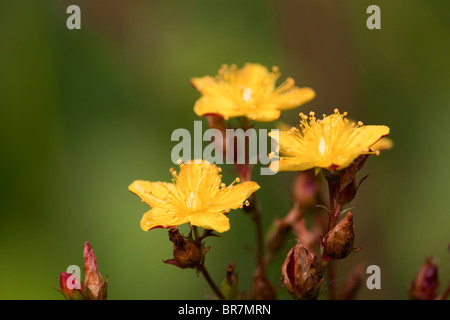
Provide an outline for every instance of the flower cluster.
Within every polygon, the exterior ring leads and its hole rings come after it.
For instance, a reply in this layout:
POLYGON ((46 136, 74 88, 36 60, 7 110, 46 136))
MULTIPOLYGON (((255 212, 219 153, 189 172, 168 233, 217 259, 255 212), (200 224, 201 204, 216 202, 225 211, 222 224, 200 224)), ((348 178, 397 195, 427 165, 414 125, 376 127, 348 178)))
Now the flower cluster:
MULTIPOLYGON (((170 167, 171 182, 136 180, 127 188, 151 208, 141 217, 140 226, 145 231, 161 228, 168 230, 169 241, 173 243, 173 258, 162 261, 183 269, 194 269, 198 274, 202 274, 218 299, 276 299, 278 294, 267 272, 269 264, 275 263, 280 256, 284 258, 280 270, 285 288, 296 299, 315 299, 321 295, 321 287, 326 286, 330 299, 354 297, 362 270, 358 267, 338 297, 336 293, 334 265, 337 261, 360 249, 354 248, 355 232, 352 213, 345 206, 352 201, 365 177, 357 181, 357 174, 370 155, 392 148, 392 141, 385 137, 391 129, 383 125, 369 125, 349 120, 346 112, 341 113, 336 108, 332 114, 318 119, 313 111, 307 116, 300 112, 299 126, 271 133, 269 137, 278 143, 277 151, 268 155, 273 159, 270 167, 276 171, 294 171, 296 175, 292 189, 293 207, 285 217, 277 219, 264 237, 262 222, 262 209, 257 197, 260 185, 252 179, 252 167, 249 162, 234 164, 238 177, 228 185, 222 181, 222 169, 213 163, 197 159, 178 163, 179 170, 170 167), (253 254, 256 266, 253 275, 250 293, 239 289, 237 266, 234 262, 227 267, 221 286, 217 286, 206 268, 205 257, 211 248, 206 245, 206 238, 230 230, 230 211, 240 209, 249 217, 254 225, 256 239, 253 254), (328 203, 323 202, 320 185, 324 179, 328 184, 328 203), (282 249, 289 244, 290 235, 295 237, 297 243, 285 254, 282 249), (183 235, 177 227, 188 223, 190 233, 183 235), (308 214, 312 217, 312 225, 305 222, 308 214)), ((191 78, 191 83, 201 95, 194 105, 194 112, 199 116, 205 117, 210 127, 224 133, 223 140, 217 139, 214 143, 226 145, 226 128, 231 125, 227 120, 237 118, 241 119, 239 130, 253 127, 253 121, 270 122, 279 119, 282 111, 295 108, 312 100, 316 93, 308 87, 298 87, 290 76, 280 86, 276 83, 280 75, 278 67, 267 68, 259 64, 247 63, 240 69, 235 65, 222 65, 217 75, 191 78)), ((79 288, 70 289, 65 286, 69 274, 61 274, 61 291, 68 299, 106 299, 106 283, 98 272, 95 257, 86 253, 90 246, 85 251, 85 261, 92 267, 85 268, 86 280, 79 288)), ((431 280, 424 285, 424 281, 414 285, 412 291, 432 296, 435 291, 431 280)))
MULTIPOLYGON (((362 181, 356 182, 356 174, 363 166, 368 156, 392 147, 392 141, 385 138, 389 133, 389 127, 382 125, 367 125, 349 120, 346 112, 341 113, 336 108, 333 114, 317 119, 313 111, 307 116, 300 112, 300 125, 286 130, 272 132, 269 136, 278 143, 277 153, 269 154, 277 171, 296 171, 297 175, 293 189, 294 206, 285 218, 277 220, 263 241, 260 205, 254 193, 261 187, 251 179, 251 166, 247 164, 234 164, 239 176, 228 186, 222 182, 221 169, 214 164, 203 161, 192 161, 180 164, 179 172, 171 168, 172 182, 155 182, 136 180, 128 188, 152 208, 141 218, 141 228, 146 231, 158 228, 169 228, 169 239, 174 245, 174 258, 163 261, 181 268, 193 268, 203 274, 219 299, 248 297, 246 293, 238 293, 236 265, 232 263, 228 268, 221 288, 215 285, 205 267, 205 254, 211 248, 204 245, 204 240, 216 232, 222 233, 230 229, 228 214, 232 210, 241 208, 248 213, 255 225, 256 241, 255 257, 257 266, 253 275, 252 288, 249 297, 253 299, 276 299, 276 293, 266 273, 266 266, 274 261, 287 241, 286 237, 292 231, 298 242, 288 253, 281 269, 286 289, 297 299, 315 299, 319 294, 321 284, 327 279, 332 293, 333 274, 331 261, 342 259, 355 252, 353 214, 343 207, 353 199, 362 181), (320 214, 315 214, 315 225, 313 229, 307 227, 304 215, 309 211, 316 211, 324 207, 328 213, 328 219, 321 219, 320 214), (320 171, 329 184, 329 202, 327 206, 320 205, 320 171), (191 229, 189 235, 183 236, 176 227, 188 223, 191 229), (201 235, 198 228, 205 229, 201 235)), ((299 88, 289 76, 280 86, 275 85, 281 74, 276 66, 270 71, 260 64, 248 63, 239 70, 236 65, 223 65, 215 77, 208 76, 192 78, 191 83, 201 96, 194 105, 194 111, 197 115, 206 117, 210 127, 225 133, 226 121, 234 117, 242 118, 241 128, 249 128, 252 121, 270 122, 278 119, 282 111, 294 108, 308 102, 315 97, 315 92, 308 87, 299 88)), ((226 140, 214 142, 224 145, 226 140)), ((335 298, 333 292, 329 298, 335 298)))

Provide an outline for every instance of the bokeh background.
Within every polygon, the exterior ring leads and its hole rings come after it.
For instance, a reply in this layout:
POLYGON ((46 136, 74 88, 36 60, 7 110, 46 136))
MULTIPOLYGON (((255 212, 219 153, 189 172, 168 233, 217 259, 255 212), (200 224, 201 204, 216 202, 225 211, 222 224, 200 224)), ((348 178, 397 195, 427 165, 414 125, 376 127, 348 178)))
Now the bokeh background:
MULTIPOLYGON (((447 203, 450 188, 449 161, 450 2, 444 1, 407 0, 387 1, 314 0, 187 1, 101 0, 70 1, 54 0, 0 0, 0 299, 63 299, 55 289, 58 274, 72 264, 82 265, 83 241, 90 241, 97 255, 100 271, 110 277, 109 295, 110 299, 202 299, 212 293, 203 278, 197 278, 193 270, 183 270, 161 263, 171 256, 172 247, 164 229, 142 232, 138 222, 148 207, 126 189, 134 179, 169 180, 170 152, 175 143, 169 140, 175 128, 193 129, 193 121, 201 119, 193 113, 193 105, 199 95, 188 83, 192 76, 214 75, 221 64, 253 62, 279 66, 283 77, 292 76, 300 86, 310 86, 318 92, 316 99, 304 106, 283 114, 283 121, 296 124, 298 112, 330 113, 336 107, 367 124, 384 124, 390 126, 395 148, 369 160, 363 171, 371 175, 362 186, 355 202, 356 245, 364 249, 338 264, 338 287, 345 281, 349 267, 360 262, 379 265, 382 272, 382 289, 371 291, 364 287, 358 297, 366 299, 407 299, 406 289, 427 254, 432 254, 439 259, 442 286, 449 281, 450 268, 447 247, 449 242, 450 212, 447 203), (81 7, 82 30, 68 30, 66 8, 73 3, 81 7), (381 7, 381 30, 368 30, 366 9, 372 3, 381 7)), ((250 250, 255 246, 251 220, 240 211, 231 213, 231 229, 220 238, 211 238, 207 262, 213 277, 220 282, 229 263, 236 261, 242 289, 249 289, 254 263, 250 250)), ((268 228, 275 217, 284 215, 290 207, 289 189, 293 174, 281 173, 273 177, 255 177, 263 188, 259 191, 264 213, 264 229, 268 228)), ((271 267, 271 279, 278 284, 280 260, 271 267)), ((236 174, 226 169, 225 182, 231 182, 236 174)), ((283 292, 281 298, 291 298, 283 292)))

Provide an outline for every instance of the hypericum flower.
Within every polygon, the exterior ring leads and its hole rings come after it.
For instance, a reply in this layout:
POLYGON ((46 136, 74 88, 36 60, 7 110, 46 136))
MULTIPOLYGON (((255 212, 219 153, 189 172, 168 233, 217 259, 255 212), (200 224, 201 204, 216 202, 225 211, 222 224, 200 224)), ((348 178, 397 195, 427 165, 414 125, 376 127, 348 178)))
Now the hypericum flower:
POLYGON ((299 129, 294 127, 287 131, 273 131, 269 135, 279 143, 279 151, 281 155, 275 165, 279 165, 278 171, 302 171, 313 168, 323 168, 331 170, 340 170, 347 167, 360 155, 374 153, 379 154, 379 150, 372 150, 371 147, 379 140, 383 137, 389 134, 389 127, 382 125, 365 125, 361 122, 355 123, 346 119, 347 112, 341 114, 338 109, 335 109, 335 113, 329 116, 323 115, 323 119, 316 119, 314 112, 311 112, 309 117, 300 113, 301 120, 299 129))
POLYGON ((228 186, 221 182, 221 169, 216 166, 205 161, 198 163, 194 162, 181 164, 179 174, 172 168, 171 172, 174 178, 171 183, 136 180, 129 186, 129 190, 137 195, 152 208, 144 214, 141 220, 141 228, 145 231, 156 228, 172 228, 188 222, 192 225, 223 232, 227 231, 230 227, 228 218, 226 214, 232 209, 242 208, 244 204, 248 205, 248 197, 261 187, 256 183, 251 181, 241 182, 238 177, 228 186))
POLYGON ((280 86, 276 87, 276 82, 280 75, 278 67, 273 67, 271 72, 263 65, 251 63, 246 63, 242 69, 238 69, 236 65, 223 65, 216 77, 207 76, 199 78, 191 78, 191 84, 203 95, 197 101, 194 107, 196 114, 200 116, 211 114, 218 114, 225 118, 244 116, 252 120, 264 122, 273 121, 279 118, 281 111, 297 107, 311 100, 315 97, 315 92, 309 88, 297 88, 293 79, 289 77, 280 86))

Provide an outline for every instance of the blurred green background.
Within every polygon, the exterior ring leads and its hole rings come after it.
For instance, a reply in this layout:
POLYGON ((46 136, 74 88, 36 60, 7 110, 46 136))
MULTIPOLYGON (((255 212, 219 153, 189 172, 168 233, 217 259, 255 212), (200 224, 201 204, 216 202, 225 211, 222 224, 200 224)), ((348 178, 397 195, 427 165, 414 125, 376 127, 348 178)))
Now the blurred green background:
MULTIPOLYGON (((211 292, 203 278, 197 278, 193 270, 183 270, 161 263, 171 256, 172 247, 165 229, 142 232, 138 223, 148 207, 126 189, 134 179, 170 180, 170 151, 175 144, 169 140, 175 128, 193 129, 193 121, 201 119, 193 113, 194 102, 200 95, 188 84, 191 77, 215 74, 222 63, 243 65, 246 61, 280 66, 283 79, 291 75, 300 86, 311 86, 318 96, 307 105, 283 114, 283 121, 296 124, 298 112, 330 113, 336 107, 367 124, 384 124, 390 126, 395 148, 369 160, 364 170, 370 177, 361 188, 355 203, 356 244, 362 251, 339 263, 337 285, 345 283, 347 268, 360 262, 379 265, 382 272, 382 289, 371 291, 364 287, 358 297, 366 299, 407 299, 406 290, 427 253, 439 258, 442 287, 450 278, 450 267, 447 246, 449 242, 450 212, 446 203, 450 188, 448 164, 450 159, 448 120, 450 116, 450 2, 444 1, 406 0, 388 1, 293 1, 229 1, 157 1, 131 0, 112 1, 0 0, 0 7, 0 255, 0 299, 63 299, 55 289, 58 274, 72 264, 82 265, 83 241, 90 241, 97 255, 100 271, 110 277, 109 299, 202 299, 211 292), (66 7, 77 3, 81 8, 82 30, 67 30, 66 7), (368 30, 366 9, 372 3, 381 7, 381 30, 368 30)), ((254 235, 250 219, 238 210, 231 214, 231 229, 220 238, 211 239, 207 262, 213 277, 220 282, 229 263, 236 261, 242 289, 249 289, 254 262, 248 248, 254 248, 254 235)), ((264 229, 268 228, 275 217, 284 215, 290 207, 289 187, 293 177, 292 173, 281 173, 273 177, 255 177, 262 187, 259 192, 264 214, 264 229)), ((280 260, 271 267, 271 279, 278 284, 280 260)), ((236 174, 226 170, 225 182, 230 183, 236 174)), ((290 299, 284 292, 280 297, 290 299)))

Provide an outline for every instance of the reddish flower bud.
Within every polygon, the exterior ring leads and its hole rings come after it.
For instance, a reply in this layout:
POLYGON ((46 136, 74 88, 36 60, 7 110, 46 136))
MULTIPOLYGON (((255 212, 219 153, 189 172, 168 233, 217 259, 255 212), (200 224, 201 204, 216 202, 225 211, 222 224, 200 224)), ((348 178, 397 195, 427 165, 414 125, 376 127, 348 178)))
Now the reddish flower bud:
POLYGON ((294 181, 292 189, 293 201, 298 204, 302 207, 307 208, 315 205, 319 189, 319 184, 316 176, 313 171, 304 171, 298 173, 294 181))
POLYGON ((84 246, 84 250, 83 254, 84 258, 85 290, 84 295, 86 299, 93 300, 106 300, 107 296, 107 292, 108 278, 105 282, 98 269, 96 256, 92 247, 88 241, 86 241, 84 246))
POLYGON ((409 290, 410 298, 416 300, 433 300, 438 298, 439 281, 438 276, 438 265, 435 259, 428 255, 425 260, 415 278, 409 290))
POLYGON ((174 259, 163 260, 164 263, 171 264, 183 269, 186 268, 193 268, 197 267, 200 263, 202 258, 202 252, 200 247, 194 243, 187 239, 182 236, 177 228, 173 228, 169 230, 169 239, 174 245, 173 251, 174 259))
POLYGON ((83 285, 80 280, 81 279, 76 279, 73 274, 68 273, 64 272, 61 272, 59 279, 60 283, 60 289, 56 289, 59 291, 64 295, 66 299, 71 300, 82 300, 84 299, 82 291, 83 285))
POLYGON ((356 175, 359 170, 363 167, 366 160, 369 155, 361 155, 353 161, 351 165, 342 170, 338 171, 328 172, 330 171, 324 171, 324 175, 328 182, 331 193, 339 204, 342 206, 352 201, 356 194, 358 189, 361 184, 368 176, 363 177, 357 184, 356 179, 356 175))
POLYGON ((323 240, 322 243, 324 249, 323 256, 324 260, 329 259, 335 260, 338 259, 342 259, 346 257, 355 250, 353 247, 355 234, 354 234, 353 215, 349 212, 334 228, 329 231, 323 240))
POLYGON ((316 257, 302 245, 298 243, 297 245, 290 250, 282 266, 281 271, 286 289, 296 299, 313 299, 317 298, 320 285, 323 279, 320 270, 320 265, 315 258, 316 257))
POLYGON ((226 271, 226 275, 222 282, 221 286, 223 295, 229 300, 234 300, 240 298, 240 294, 238 290, 238 274, 235 269, 236 265, 234 261, 233 263, 228 266, 226 271))

